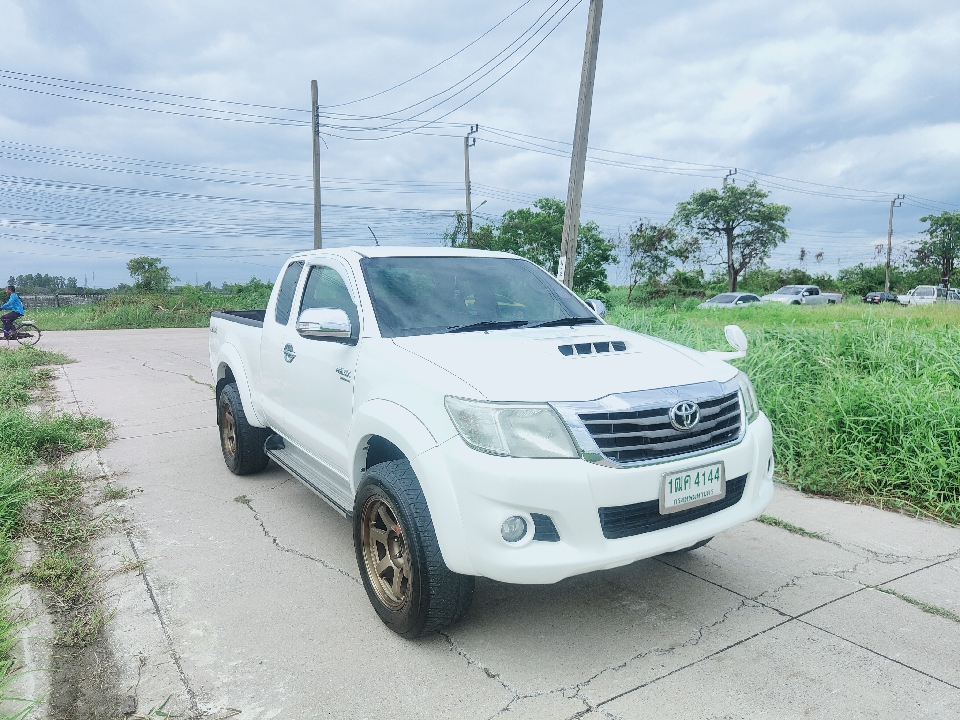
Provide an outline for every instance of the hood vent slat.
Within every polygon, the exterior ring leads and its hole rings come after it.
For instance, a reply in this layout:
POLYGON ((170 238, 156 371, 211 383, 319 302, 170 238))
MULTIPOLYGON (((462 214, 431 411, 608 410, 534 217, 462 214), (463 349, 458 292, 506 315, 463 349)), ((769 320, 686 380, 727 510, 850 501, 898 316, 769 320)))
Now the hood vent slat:
POLYGON ((565 356, 575 356, 616 352, 622 352, 626 350, 626 344, 622 341, 606 341, 602 342, 568 344, 558 346, 559 352, 565 356))

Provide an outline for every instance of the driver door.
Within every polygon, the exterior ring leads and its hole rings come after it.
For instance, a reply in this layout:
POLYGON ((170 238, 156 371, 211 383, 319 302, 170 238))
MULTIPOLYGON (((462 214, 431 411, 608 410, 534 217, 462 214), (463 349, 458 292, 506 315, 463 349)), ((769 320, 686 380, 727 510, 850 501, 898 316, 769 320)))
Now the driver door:
POLYGON ((334 473, 326 473, 337 487, 335 492, 352 503, 347 440, 352 421, 354 381, 359 333, 359 312, 347 281, 345 268, 317 264, 309 267, 304 289, 295 317, 310 308, 337 308, 345 311, 351 322, 351 338, 323 338, 301 337, 296 330, 296 323, 291 321, 285 341, 295 356, 284 368, 283 389, 286 428, 289 438, 334 473))

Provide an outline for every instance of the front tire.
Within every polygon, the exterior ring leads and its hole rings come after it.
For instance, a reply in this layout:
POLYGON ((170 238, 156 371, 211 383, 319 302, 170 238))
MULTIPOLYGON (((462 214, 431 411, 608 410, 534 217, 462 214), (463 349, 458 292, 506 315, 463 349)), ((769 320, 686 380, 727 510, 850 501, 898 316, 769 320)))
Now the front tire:
POLYGON ((29 346, 35 345, 39 342, 41 334, 40 330, 33 321, 23 321, 15 324, 15 337, 20 345, 29 346))
POLYGON ((271 432, 268 428, 261 428, 250 425, 245 415, 237 386, 231 383, 224 386, 218 398, 217 409, 217 421, 220 432, 221 448, 226 466, 235 475, 244 475, 259 472, 266 468, 269 459, 264 450, 264 443, 271 432))
POLYGON ((444 563, 430 513, 417 478, 406 459, 377 464, 366 471, 355 501, 353 519, 356 556, 364 587, 377 614, 391 630, 408 639, 444 629, 464 616, 472 603, 476 578, 452 572, 444 563))

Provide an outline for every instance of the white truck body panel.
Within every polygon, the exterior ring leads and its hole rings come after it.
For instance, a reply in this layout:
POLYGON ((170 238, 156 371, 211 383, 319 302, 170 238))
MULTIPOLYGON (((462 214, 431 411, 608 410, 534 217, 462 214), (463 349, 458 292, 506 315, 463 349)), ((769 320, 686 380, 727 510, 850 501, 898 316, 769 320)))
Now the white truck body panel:
MULTIPOLYGON (((342 513, 349 515, 366 465, 370 437, 385 438, 408 458, 424 491, 445 563, 452 571, 510 582, 542 583, 687 547, 759 515, 773 495, 772 431, 764 415, 747 424, 733 366, 707 354, 599 322, 572 327, 518 328, 382 338, 360 263, 367 257, 510 257, 506 254, 434 248, 346 248, 300 253, 287 261, 334 268, 341 275, 357 310, 359 326, 354 344, 302 338, 295 329, 296 311, 285 325, 275 321, 282 271, 259 326, 254 314, 215 313, 210 322, 210 352, 213 375, 218 387, 235 378, 250 422, 270 428, 298 450, 313 471, 295 473, 342 513), (602 454, 577 414, 589 406, 608 411, 627 408, 631 397, 660 397, 668 404, 692 388, 732 388, 741 409, 741 434, 732 441, 706 451, 653 462, 617 464, 602 454), (550 403, 565 420, 580 447, 582 457, 538 459, 494 456, 471 448, 462 440, 443 403, 446 396, 485 401, 550 403), (602 509, 657 501, 665 474, 712 462, 723 462, 727 478, 741 483, 743 497, 730 507, 666 528, 611 540, 598 519, 602 509), (510 514, 531 518, 531 513, 550 516, 560 540, 510 545, 501 538, 500 526, 510 514), (616 342, 622 343, 624 350, 566 354, 559 348, 616 342)), ((301 272, 295 298, 303 296, 308 271, 301 272)))

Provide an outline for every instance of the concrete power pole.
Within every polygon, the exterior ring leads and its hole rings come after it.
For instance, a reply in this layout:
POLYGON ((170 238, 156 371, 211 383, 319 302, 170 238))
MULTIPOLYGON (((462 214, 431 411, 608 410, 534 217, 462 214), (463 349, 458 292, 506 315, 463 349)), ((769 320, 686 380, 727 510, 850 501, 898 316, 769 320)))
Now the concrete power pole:
POLYGON ((885 286, 885 292, 890 292, 890 274, 891 264, 892 242, 893 220, 894 206, 901 206, 900 200, 904 199, 904 195, 898 194, 895 199, 890 201, 887 244, 886 263, 885 286))
POLYGON ((469 157, 469 148, 475 146, 476 142, 476 137, 471 137, 479 131, 479 125, 472 125, 464 140, 465 187, 466 203, 466 218, 467 246, 472 247, 473 234, 472 221, 472 208, 469 157))
POLYGON ((585 167, 600 30, 603 0, 590 0, 584 57, 583 62, 570 173, 557 278, 567 287, 572 289, 573 283, 585 167))
POLYGON ((321 217, 321 186, 320 145, 318 107, 318 85, 316 80, 311 80, 312 113, 313 159, 314 218, 314 249, 322 249, 321 217))

